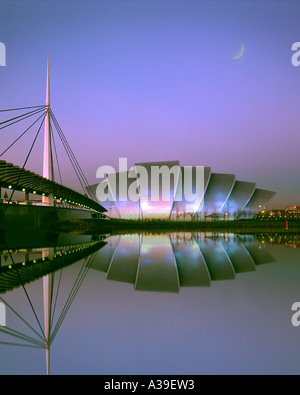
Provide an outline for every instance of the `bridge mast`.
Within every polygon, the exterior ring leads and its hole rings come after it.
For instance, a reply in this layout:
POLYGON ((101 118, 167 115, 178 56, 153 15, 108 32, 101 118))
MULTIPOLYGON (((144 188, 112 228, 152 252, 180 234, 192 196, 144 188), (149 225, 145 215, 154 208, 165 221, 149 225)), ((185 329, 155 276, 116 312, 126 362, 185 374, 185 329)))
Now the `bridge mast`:
MULTIPOLYGON (((49 61, 49 56, 48 54, 47 67, 46 101, 46 115, 45 120, 44 143, 43 168, 43 177, 53 181, 53 162, 52 158, 51 135, 50 112, 50 84, 49 61)), ((51 313, 52 297, 53 279, 53 275, 51 274, 43 277, 43 288, 44 310, 44 325, 45 337, 46 359, 46 366, 47 374, 50 374, 50 347, 51 325, 51 313)), ((47 196, 43 196, 42 199, 43 204, 50 206, 54 206, 53 194, 47 196)), ((42 252, 43 258, 53 259, 53 248, 42 252)))
MULTIPOLYGON (((44 143, 43 167, 43 177, 53 181, 53 163, 52 156, 51 137, 50 114, 50 84, 49 61, 49 56, 48 54, 47 69, 47 73, 46 96, 46 115, 45 120, 44 143)), ((43 195, 43 203, 49 205, 53 205, 54 201, 53 200, 53 194, 47 197, 43 195)))

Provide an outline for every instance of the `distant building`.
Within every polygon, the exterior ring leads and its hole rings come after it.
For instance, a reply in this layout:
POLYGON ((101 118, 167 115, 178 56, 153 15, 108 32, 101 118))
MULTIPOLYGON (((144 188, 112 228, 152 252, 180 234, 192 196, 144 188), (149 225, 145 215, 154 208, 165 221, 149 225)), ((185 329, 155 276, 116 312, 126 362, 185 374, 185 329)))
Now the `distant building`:
POLYGON ((211 219, 226 219, 251 218, 264 209, 275 196, 275 192, 257 188, 255 183, 237 180, 234 174, 215 173, 208 167, 202 167, 202 187, 197 189, 198 176, 197 167, 189 167, 191 171, 191 191, 186 194, 185 171, 186 167, 182 167, 178 161, 170 162, 151 162, 135 164, 128 172, 123 172, 108 174, 106 178, 99 183, 89 186, 88 193, 93 196, 97 196, 99 203, 108 210, 107 215, 113 218, 132 219, 160 219, 185 220, 196 219, 202 220, 211 219), (151 175, 154 168, 164 168, 170 170, 175 169, 169 181, 167 191, 162 189, 162 180, 155 184, 151 175), (133 190, 137 190, 137 197, 134 201, 124 198, 119 192, 119 186, 126 180, 126 187, 129 192, 133 190), (100 190, 105 192, 104 198, 98 195, 100 190), (141 175, 138 171, 142 166, 145 170, 141 175), (151 199, 154 194, 155 200, 151 199))
POLYGON ((300 217, 300 206, 286 206, 285 209, 281 209, 263 210, 259 212, 256 216, 257 219, 272 220, 280 220, 299 219, 300 217))
POLYGON ((300 206, 286 206, 285 209, 285 211, 291 213, 296 214, 300 213, 300 206))

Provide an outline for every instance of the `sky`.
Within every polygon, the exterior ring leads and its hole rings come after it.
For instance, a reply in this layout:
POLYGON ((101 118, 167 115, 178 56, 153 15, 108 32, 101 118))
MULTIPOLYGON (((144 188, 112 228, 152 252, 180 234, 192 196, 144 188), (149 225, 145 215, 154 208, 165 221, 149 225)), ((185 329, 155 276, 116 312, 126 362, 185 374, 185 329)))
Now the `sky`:
MULTIPOLYGON (((277 195, 270 208, 279 208, 288 205, 300 205, 299 151, 300 139, 300 123, 298 106, 300 89, 300 68, 292 65, 292 43, 300 41, 300 2, 291 0, 232 1, 170 0, 60 0, 28 1, 2 0, 0 4, 0 41, 6 46, 6 67, 0 67, 0 109, 6 109, 45 104, 47 55, 50 60, 51 107, 89 183, 97 183, 96 173, 99 166, 110 165, 117 170, 119 158, 128 158, 128 165, 132 166, 135 162, 179 160, 182 165, 210 166, 213 172, 235 174, 237 179, 256 183, 258 187, 276 191, 277 195), (243 44, 245 50, 242 58, 231 60, 243 44)), ((38 123, 1 158, 19 165, 23 164, 38 128, 38 123)), ((57 137, 57 148, 63 183, 80 191, 76 176, 57 137)), ((30 119, 1 131, 0 138, 1 152, 34 121, 30 119)), ((27 162, 26 168, 42 174, 42 131, 27 162)), ((8 118, 9 113, 0 113, 0 122, 8 118)))

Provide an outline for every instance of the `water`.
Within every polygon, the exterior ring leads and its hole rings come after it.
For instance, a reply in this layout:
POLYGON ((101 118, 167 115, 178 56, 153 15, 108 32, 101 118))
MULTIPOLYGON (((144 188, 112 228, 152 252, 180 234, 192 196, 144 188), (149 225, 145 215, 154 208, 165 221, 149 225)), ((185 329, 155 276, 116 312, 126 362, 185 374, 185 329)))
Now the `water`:
POLYGON ((43 285, 46 278, 51 278, 52 284, 50 319, 51 323, 50 374, 146 374, 299 374, 300 328, 292 325, 292 304, 300 300, 300 237, 296 234, 264 234, 250 235, 199 233, 174 233, 170 234, 134 234, 107 236, 44 235, 28 246, 28 239, 16 241, 12 238, 2 245, 0 277, 1 302, 6 304, 6 325, 0 334, 0 374, 46 374, 46 353, 45 349, 43 285))

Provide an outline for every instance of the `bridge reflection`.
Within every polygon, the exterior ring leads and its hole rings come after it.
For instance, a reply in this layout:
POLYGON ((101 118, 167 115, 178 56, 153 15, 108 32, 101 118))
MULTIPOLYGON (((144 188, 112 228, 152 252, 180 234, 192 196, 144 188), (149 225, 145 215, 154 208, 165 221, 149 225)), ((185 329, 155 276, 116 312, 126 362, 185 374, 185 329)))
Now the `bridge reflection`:
MULTIPOLYGON (((6 326, 0 329, 0 333, 6 337, 0 344, 14 346, 45 349, 46 355, 46 373, 50 374, 50 348, 88 272, 96 252, 100 250, 106 243, 103 236, 93 237, 89 236, 52 234, 48 232, 41 232, 37 241, 37 248, 21 248, 13 249, 9 248, 8 240, 10 239, 10 234, 1 234, 0 241, 3 248, 0 254, 0 294, 5 295, 18 288, 22 288, 24 292, 23 299, 27 300, 35 319, 35 324, 31 324, 6 300, 1 295, 0 300, 3 307, 15 315, 19 320, 20 325, 23 329, 6 326), (80 269, 73 286, 61 310, 60 314, 56 315, 57 300, 60 287, 62 270, 76 262, 81 262, 80 269), (43 292, 41 296, 43 303, 44 326, 38 315, 27 290, 25 286, 39 279, 43 279, 43 292), (60 272, 55 291, 55 272, 60 272), (12 342, 10 338, 17 339, 18 342, 12 342)), ((23 237, 18 241, 24 244, 28 243, 28 238, 23 237)), ((28 232, 32 238, 36 231, 28 232)), ((14 244, 18 244, 17 238, 14 244)))
POLYGON ((196 233, 138 234, 88 236, 84 235, 58 234, 47 232, 40 232, 39 237, 36 230, 21 239, 15 238, 12 249, 8 243, 14 239, 11 233, 0 234, 0 301, 19 319, 21 324, 14 328, 7 326, 0 328, 0 344, 12 346, 40 348, 46 352, 46 371, 50 374, 50 348, 74 301, 80 288, 84 282, 87 274, 91 269, 105 273, 107 280, 132 284, 135 291, 179 293, 181 287, 210 287, 214 281, 233 280, 240 274, 255 271, 258 265, 268 264, 276 261, 265 246, 269 243, 281 244, 287 247, 298 246, 298 235, 286 234, 261 234, 255 235, 196 233), (77 262, 78 273, 67 297, 64 289, 61 311, 57 313, 58 294, 63 270, 77 262), (9 303, 11 294, 16 292, 17 287, 24 290, 23 299, 27 299, 35 318, 35 325, 31 324, 27 318, 23 316, 9 303), (43 292, 34 303, 40 305, 40 299, 44 300, 43 311, 44 321, 39 318, 26 287, 39 279, 43 279, 43 292), (34 248, 34 236, 36 236, 36 247, 34 248))
POLYGON ((52 274, 88 257, 103 247, 106 243, 102 241, 95 241, 90 243, 76 244, 68 246, 58 246, 54 248, 48 248, 28 250, 19 250, 15 251, 7 250, 2 250, 0 270, 0 294, 2 294, 30 283, 48 275, 52 274))
POLYGON ((18 239, 18 232, 8 232, 0 235, 0 293, 4 293, 62 269, 90 256, 95 255, 89 268, 106 273, 106 279, 132 284, 135 290, 166 292, 179 292, 181 287, 209 287, 213 281, 232 280, 240 273, 251 272, 255 271, 257 266, 275 261, 274 257, 266 250, 266 244, 283 244, 287 247, 297 248, 300 244, 298 234, 258 234, 254 235, 199 233, 138 234, 88 236, 84 235, 61 234, 39 231, 34 229, 18 239))

